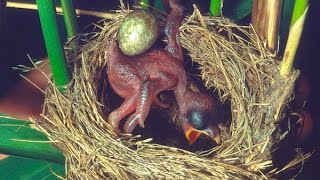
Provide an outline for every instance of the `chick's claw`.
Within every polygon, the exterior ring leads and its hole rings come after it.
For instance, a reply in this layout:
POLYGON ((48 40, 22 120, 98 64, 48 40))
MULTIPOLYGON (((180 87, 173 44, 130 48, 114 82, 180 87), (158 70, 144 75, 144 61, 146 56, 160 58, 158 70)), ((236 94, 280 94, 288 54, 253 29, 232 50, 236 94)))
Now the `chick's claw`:
POLYGON ((132 114, 126 122, 123 130, 124 133, 132 133, 132 132, 137 125, 138 125, 139 123, 140 127, 144 128, 144 122, 141 118, 141 115, 139 114, 133 114, 133 116, 132 114))
POLYGON ((114 130, 118 130, 119 125, 119 121, 114 112, 113 112, 109 114, 108 118, 108 122, 114 130))

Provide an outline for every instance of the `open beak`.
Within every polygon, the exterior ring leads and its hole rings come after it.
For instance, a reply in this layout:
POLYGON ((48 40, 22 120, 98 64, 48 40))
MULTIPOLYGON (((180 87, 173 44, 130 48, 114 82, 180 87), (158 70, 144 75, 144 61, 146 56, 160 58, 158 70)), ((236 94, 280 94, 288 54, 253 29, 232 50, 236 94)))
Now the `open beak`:
POLYGON ((222 143, 221 142, 221 139, 219 135, 213 136, 213 134, 209 132, 205 131, 201 131, 194 128, 188 124, 189 125, 185 125, 185 135, 189 143, 189 145, 191 145, 199 138, 201 134, 203 134, 211 138, 218 144, 222 143))
POLYGON ((201 134, 201 132, 199 132, 199 131, 195 129, 190 126, 190 128, 185 131, 185 135, 189 143, 189 145, 191 145, 198 139, 201 134))
POLYGON ((221 140, 220 135, 216 135, 218 136, 212 137, 212 138, 217 144, 221 144, 221 140))

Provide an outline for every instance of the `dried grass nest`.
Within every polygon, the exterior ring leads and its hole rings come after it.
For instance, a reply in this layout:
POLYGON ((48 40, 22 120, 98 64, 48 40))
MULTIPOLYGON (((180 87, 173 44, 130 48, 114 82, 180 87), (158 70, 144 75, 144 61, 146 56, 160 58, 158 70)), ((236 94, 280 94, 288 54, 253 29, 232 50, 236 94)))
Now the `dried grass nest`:
POLYGON ((115 39, 118 27, 128 10, 121 10, 112 21, 107 20, 102 23, 100 32, 94 35, 77 53, 69 54, 69 62, 73 69, 73 79, 68 87, 67 92, 63 94, 51 85, 46 91, 46 98, 43 116, 45 121, 37 122, 37 128, 45 133, 63 153, 66 157, 67 177, 71 179, 211 179, 253 179, 272 178, 279 173, 303 161, 307 156, 302 154, 298 156, 281 169, 272 168, 271 151, 273 145, 281 139, 273 136, 280 121, 285 119, 284 109, 291 97, 295 80, 300 73, 295 70, 287 80, 279 76, 279 63, 263 46, 250 26, 239 26, 224 18, 201 16, 196 7, 194 13, 185 19, 180 29, 181 44, 193 61, 199 64, 204 85, 212 91, 217 91, 222 102, 226 100, 230 101, 231 106, 232 120, 230 127, 222 127, 222 144, 214 149, 195 153, 180 149, 152 143, 149 139, 143 140, 133 136, 117 136, 106 121, 107 114, 109 110, 107 93, 106 64, 108 60, 106 50, 111 41, 115 39))

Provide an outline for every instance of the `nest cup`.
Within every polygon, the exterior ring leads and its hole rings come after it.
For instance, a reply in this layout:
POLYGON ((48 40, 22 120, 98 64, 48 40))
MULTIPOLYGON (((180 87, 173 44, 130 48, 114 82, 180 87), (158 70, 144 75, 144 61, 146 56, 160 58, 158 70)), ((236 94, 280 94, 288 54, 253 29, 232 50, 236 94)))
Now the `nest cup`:
POLYGON ((110 92, 106 75, 107 53, 108 45, 116 39, 118 29, 128 10, 119 11, 114 19, 104 21, 100 32, 94 35, 77 53, 69 54, 68 62, 73 71, 73 78, 68 87, 67 92, 63 94, 51 85, 46 91, 46 98, 43 115, 45 121, 37 122, 37 128, 45 133, 63 153, 66 159, 67 177, 71 179, 102 179, 106 178, 117 179, 228 179, 256 179, 276 177, 277 174, 303 161, 307 156, 299 154, 283 168, 274 168, 271 153, 274 145, 281 140, 281 131, 277 136, 279 122, 286 120, 284 110, 291 96, 295 80, 300 72, 294 70, 290 78, 284 79, 279 74, 279 63, 262 45, 253 30, 251 26, 239 26, 223 18, 201 16, 196 7, 194 13, 185 19, 180 29, 180 38, 181 44, 193 61, 198 63, 204 85, 212 91, 217 91, 221 102, 228 100, 231 105, 232 121, 230 127, 221 127, 222 144, 210 150, 194 153, 182 149, 156 144, 149 139, 142 140, 134 136, 117 135, 105 120, 110 110, 110 92))

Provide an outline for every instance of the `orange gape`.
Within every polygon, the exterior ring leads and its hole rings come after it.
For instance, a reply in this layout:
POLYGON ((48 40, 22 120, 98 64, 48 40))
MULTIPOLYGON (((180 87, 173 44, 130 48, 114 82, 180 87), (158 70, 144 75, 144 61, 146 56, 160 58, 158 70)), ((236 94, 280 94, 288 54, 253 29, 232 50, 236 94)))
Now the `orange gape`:
POLYGON ((115 130, 119 130, 119 122, 126 116, 131 114, 126 121, 123 131, 125 133, 131 133, 138 124, 143 127, 151 106, 153 103, 162 107, 168 107, 168 105, 160 101, 157 96, 161 92, 167 90, 173 90, 175 96, 178 104, 181 117, 181 121, 182 127, 191 145, 198 137, 201 132, 213 138, 217 141, 217 137, 219 137, 219 130, 217 126, 217 112, 214 99, 210 96, 204 93, 191 91, 187 87, 187 76, 183 64, 183 56, 181 46, 178 37, 179 30, 183 17, 183 7, 175 0, 170 0, 169 3, 171 10, 164 27, 164 33, 169 44, 164 48, 152 48, 142 54, 134 56, 128 56, 122 53, 119 47, 119 43, 115 41, 108 50, 108 64, 107 75, 112 88, 118 95, 125 99, 121 106, 116 109, 109 114, 108 121, 115 130))

